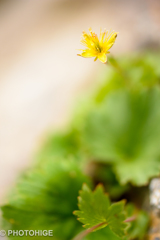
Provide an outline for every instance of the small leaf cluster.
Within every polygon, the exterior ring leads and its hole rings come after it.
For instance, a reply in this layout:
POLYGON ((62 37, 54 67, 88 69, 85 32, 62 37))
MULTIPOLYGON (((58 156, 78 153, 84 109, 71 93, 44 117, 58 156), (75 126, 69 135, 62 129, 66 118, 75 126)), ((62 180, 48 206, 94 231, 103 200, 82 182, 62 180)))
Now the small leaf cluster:
POLYGON ((82 191, 80 193, 78 200, 79 211, 75 211, 74 214, 78 216, 78 220, 84 224, 85 224, 84 227, 89 228, 93 228, 91 227, 98 226, 96 230, 103 228, 107 226, 111 229, 110 230, 114 232, 117 236, 122 237, 125 235, 125 229, 128 225, 123 221, 126 219, 126 215, 124 211, 124 207, 125 201, 121 201, 116 203, 111 204, 110 200, 108 195, 104 194, 104 191, 102 186, 100 185, 99 184, 93 193, 87 185, 83 185, 82 191))
POLYGON ((90 235, 86 234, 86 239, 97 239, 96 237, 100 236, 104 234, 104 239, 109 236, 111 240, 122 239, 126 240, 135 239, 143 239, 146 233, 149 223, 149 219, 147 214, 143 211, 139 211, 135 208, 133 204, 128 204, 125 208, 125 201, 123 200, 111 204, 109 196, 105 194, 104 189, 102 185, 98 185, 94 191, 92 192, 90 188, 85 184, 84 184, 80 192, 80 196, 78 198, 78 202, 79 210, 73 212, 78 218, 78 220, 84 224, 83 227, 87 228, 93 232, 90 235), (129 219, 132 219, 133 217, 134 221, 129 222, 129 219), (95 232, 98 231, 98 233, 95 232))

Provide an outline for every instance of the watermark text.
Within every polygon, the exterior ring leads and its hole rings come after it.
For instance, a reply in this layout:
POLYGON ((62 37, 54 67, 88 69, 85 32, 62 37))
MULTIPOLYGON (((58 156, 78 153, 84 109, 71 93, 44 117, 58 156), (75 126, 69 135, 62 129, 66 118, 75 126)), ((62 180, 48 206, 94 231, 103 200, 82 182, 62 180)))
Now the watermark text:
POLYGON ((0 235, 1 237, 8 236, 32 236, 30 237, 37 236, 51 236, 52 238, 53 234, 53 230, 10 230, 4 231, 6 230, 0 230, 0 235))

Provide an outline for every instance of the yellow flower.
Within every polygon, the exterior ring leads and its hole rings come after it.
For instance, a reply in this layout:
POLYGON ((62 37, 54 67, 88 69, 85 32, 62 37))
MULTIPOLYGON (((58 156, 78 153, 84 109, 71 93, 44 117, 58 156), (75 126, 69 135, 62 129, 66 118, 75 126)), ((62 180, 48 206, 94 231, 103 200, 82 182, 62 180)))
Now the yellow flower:
POLYGON ((82 53, 77 55, 87 58, 94 57, 95 57, 94 61, 96 61, 98 58, 102 63, 106 63, 107 62, 107 58, 106 54, 110 53, 108 50, 112 47, 115 42, 116 38, 118 33, 113 31, 109 34, 108 35, 108 31, 103 31, 105 32, 100 31, 100 33, 99 40, 97 34, 94 33, 90 27, 89 29, 90 33, 88 35, 84 30, 83 32, 81 42, 87 49, 79 49, 83 52, 82 53))

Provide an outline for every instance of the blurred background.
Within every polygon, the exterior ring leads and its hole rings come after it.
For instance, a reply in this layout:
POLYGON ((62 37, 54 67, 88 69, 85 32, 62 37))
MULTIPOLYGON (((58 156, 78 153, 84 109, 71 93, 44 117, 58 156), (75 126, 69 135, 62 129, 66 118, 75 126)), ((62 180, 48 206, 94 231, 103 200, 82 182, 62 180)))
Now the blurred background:
POLYGON ((111 29, 119 32, 116 43, 110 52, 115 56, 122 54, 128 54, 147 48, 154 50, 158 48, 160 40, 160 0, 29 0, 25 1, 17 0, 0 0, 0 126, 0 204, 4 202, 6 194, 14 183, 19 173, 31 163, 34 154, 50 129, 55 129, 60 128, 66 124, 70 117, 71 110, 74 104, 76 98, 84 89, 92 84, 91 79, 102 69, 107 67, 97 61, 96 63, 91 59, 84 59, 76 55, 80 46, 80 37, 83 30, 87 31, 90 26, 98 34, 101 28, 111 29))

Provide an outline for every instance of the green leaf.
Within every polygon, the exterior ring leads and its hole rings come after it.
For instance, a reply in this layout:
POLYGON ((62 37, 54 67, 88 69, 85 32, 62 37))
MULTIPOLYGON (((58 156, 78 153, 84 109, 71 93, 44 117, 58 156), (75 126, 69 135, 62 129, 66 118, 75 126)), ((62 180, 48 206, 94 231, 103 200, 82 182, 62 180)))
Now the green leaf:
POLYGON ((107 226, 118 236, 123 237, 125 233, 125 229, 127 225, 124 221, 126 217, 125 215, 124 206, 125 202, 123 201, 118 202, 113 204, 111 204, 108 195, 105 194, 102 186, 100 185, 97 186, 94 192, 91 191, 89 187, 85 184, 84 183, 82 190, 78 199, 78 205, 80 210, 74 211, 74 214, 78 216, 78 220, 83 223, 85 228, 91 228, 97 225, 101 224, 101 226, 97 226, 96 230, 103 228, 107 226))
POLYGON ((127 214, 128 212, 128 217, 134 216, 137 218, 134 221, 130 222, 130 225, 128 229, 127 228, 128 235, 127 235, 129 239, 135 239, 140 240, 145 239, 145 237, 148 231, 149 225, 149 217, 147 213, 141 210, 142 211, 138 211, 132 204, 128 204, 126 208, 127 214))
MULTIPOLYGON (((84 181, 90 183, 89 178, 82 174, 81 170, 74 161, 70 160, 66 161, 60 159, 56 161, 47 161, 36 168, 27 172, 20 180, 10 199, 9 204, 2 207, 3 216, 5 225, 8 222, 6 229, 17 230, 53 230, 53 239, 58 240, 69 240, 82 228, 72 213, 75 208, 76 209, 78 192, 81 188, 84 181)), ((27 239, 27 237, 19 237, 22 239, 27 239)))
POLYGON ((49 135, 45 141, 45 142, 42 147, 42 149, 38 152, 37 156, 38 162, 41 161, 52 160, 58 157, 59 158, 67 158, 69 157, 80 158, 82 154, 81 155, 79 140, 77 133, 75 130, 71 129, 63 133, 60 132, 52 135, 52 134, 49 135))
POLYGON ((115 91, 107 95, 105 100, 91 111, 86 118, 82 134, 82 141, 88 152, 91 159, 112 164, 115 172, 120 182, 123 184, 130 182, 136 185, 143 185, 147 183, 150 178, 158 175, 160 170, 160 150, 159 146, 160 138, 160 92, 159 88, 153 88, 149 90, 137 90, 135 91, 126 89, 115 91))
POLYGON ((106 70, 101 71, 99 78, 103 78, 101 77, 102 75, 104 80, 103 82, 103 86, 101 83, 100 87, 97 87, 97 91, 95 93, 93 97, 97 104, 101 102, 105 99, 107 94, 117 89, 121 89, 126 87, 131 89, 135 88, 138 89, 142 88, 145 89, 150 88, 154 86, 159 85, 160 73, 160 67, 159 69, 160 61, 160 55, 159 53, 155 54, 151 53, 143 52, 143 54, 137 54, 126 56, 121 57, 116 59, 116 61, 111 57, 109 57, 108 62, 112 62, 112 66, 115 65, 115 67, 109 68, 104 69, 106 70), (128 79, 124 79, 124 77, 126 78, 128 79))
POLYGON ((128 240, 127 237, 119 237, 112 232, 108 226, 104 228, 99 230, 100 231, 93 232, 87 235, 85 239, 83 240, 128 240))

